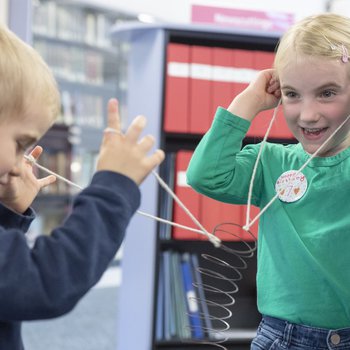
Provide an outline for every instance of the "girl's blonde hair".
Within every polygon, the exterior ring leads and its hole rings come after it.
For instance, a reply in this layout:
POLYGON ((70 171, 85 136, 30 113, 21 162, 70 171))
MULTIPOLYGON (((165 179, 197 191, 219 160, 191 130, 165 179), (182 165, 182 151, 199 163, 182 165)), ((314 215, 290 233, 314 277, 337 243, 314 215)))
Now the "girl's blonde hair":
POLYGON ((31 47, 18 38, 14 33, 4 26, 0 24, 0 122, 9 118, 20 117, 31 104, 41 104, 48 107, 50 114, 47 118, 52 118, 52 122, 57 117, 60 109, 60 98, 57 84, 50 69, 38 53, 31 47))
POLYGON ((277 47, 274 65, 278 73, 281 69, 287 65, 291 57, 298 57, 299 54, 303 55, 333 59, 339 59, 345 62, 349 59, 348 54, 350 51, 350 18, 335 14, 327 13, 307 17, 294 25, 282 36, 277 47))

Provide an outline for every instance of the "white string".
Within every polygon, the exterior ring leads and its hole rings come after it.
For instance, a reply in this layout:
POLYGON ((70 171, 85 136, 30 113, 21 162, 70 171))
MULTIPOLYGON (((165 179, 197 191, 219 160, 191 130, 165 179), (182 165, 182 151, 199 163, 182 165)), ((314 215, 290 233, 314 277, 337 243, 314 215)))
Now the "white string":
MULTIPOLYGON (((208 239, 215 247, 219 247, 221 243, 220 239, 211 233, 208 232, 181 201, 165 182, 161 179, 159 175, 154 171, 151 172, 156 178, 160 184, 171 196, 186 213, 191 219, 200 229, 200 230, 183 225, 146 213, 142 211, 138 210, 137 213, 163 223, 201 234, 205 235, 208 239)), ((81 190, 84 188, 77 184, 58 174, 37 163, 36 159, 30 155, 24 155, 25 159, 43 171, 51 175, 53 175, 60 180, 72 186, 81 190)))
POLYGON ((207 237, 216 247, 220 246, 221 241, 219 238, 212 234, 208 232, 194 216, 178 197, 171 189, 155 171, 152 171, 153 175, 155 176, 159 183, 172 197, 176 202, 185 212, 190 218, 202 231, 207 237))
POLYGON ((68 184, 71 186, 75 187, 80 190, 82 190, 82 187, 69 180, 62 176, 44 167, 37 163, 34 157, 30 155, 24 155, 24 158, 32 164, 33 164, 38 168, 47 173, 51 175, 54 175, 55 177, 68 184))
MULTIPOLYGON (((305 167, 315 158, 324 147, 350 118, 349 114, 347 117, 336 129, 320 146, 307 160, 294 175, 289 180, 289 182, 294 180, 295 177, 300 174, 305 167)), ((279 195, 279 191, 260 211, 250 222, 243 227, 244 230, 248 230, 273 203, 278 197, 279 195)), ((254 178, 253 177, 251 183, 253 183, 254 182, 254 178)), ((282 188, 281 191, 283 190, 282 188)))
POLYGON ((270 122, 267 130, 265 134, 258 153, 254 166, 250 183, 249 187, 247 204, 246 219, 246 225, 242 229, 249 230, 250 213, 251 205, 251 200, 253 188, 253 183, 255 178, 258 165, 262 152, 264 146, 265 146, 267 138, 270 132, 272 126, 277 114, 278 108, 279 107, 281 103, 281 99, 280 99, 277 105, 274 109, 274 112, 272 118, 270 122))

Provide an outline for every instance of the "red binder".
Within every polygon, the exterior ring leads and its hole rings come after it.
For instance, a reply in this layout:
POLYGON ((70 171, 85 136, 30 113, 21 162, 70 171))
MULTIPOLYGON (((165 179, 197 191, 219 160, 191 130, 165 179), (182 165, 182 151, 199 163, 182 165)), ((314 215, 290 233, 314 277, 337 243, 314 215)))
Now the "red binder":
MULTIPOLYGON (((263 138, 268 128, 270 122, 273 116, 274 111, 273 109, 259 113, 254 120, 246 136, 253 136, 263 138)), ((269 138, 282 139, 287 139, 294 138, 288 127, 282 112, 282 106, 279 106, 278 113, 272 126, 269 134, 269 138)), ((260 51, 255 51, 255 67, 257 71, 265 69, 272 68, 274 59, 274 53, 270 52, 260 51)))
MULTIPOLYGON (((198 220, 200 220, 199 216, 200 210, 200 194, 194 191, 186 182, 186 171, 193 152, 187 151, 179 151, 176 156, 176 160, 175 169, 176 173, 175 182, 175 192, 178 197, 198 220)), ((180 224, 197 229, 196 225, 193 222, 180 206, 174 201, 173 210, 173 221, 180 224)), ((184 240, 197 240, 202 238, 201 234, 177 227, 173 227, 172 235, 173 239, 184 240)))
MULTIPOLYGON (((206 196, 202 196, 200 202, 200 222, 209 233, 213 233, 215 226, 220 223, 221 217, 220 219, 221 212, 220 214, 221 209, 220 202, 210 198, 206 196)), ((205 236, 202 238, 206 240, 205 236)))
POLYGON ((167 47, 167 56, 166 60, 167 64, 166 82, 165 89, 165 104, 164 129, 167 132, 188 133, 189 129, 189 94, 190 80, 189 76, 190 70, 190 46, 182 44, 169 43, 167 47))
POLYGON ((190 58, 191 56, 190 100, 190 116, 189 133, 204 134, 210 127, 212 119, 212 85, 211 81, 212 69, 212 50, 210 47, 196 46, 195 45, 191 47, 191 51, 190 58))
POLYGON ((249 50, 233 49, 233 60, 234 64, 233 65, 235 69, 234 78, 234 96, 238 95, 241 92, 246 88, 251 80, 253 73, 255 60, 254 62, 254 52, 249 50))
POLYGON ((215 47, 213 49, 213 60, 212 83, 212 110, 211 115, 214 116, 217 109, 220 106, 227 109, 233 98, 233 89, 234 85, 232 81, 232 75, 231 71, 234 63, 233 51, 230 49, 215 47))
MULTIPOLYGON (((252 122, 252 123, 248 131, 247 136, 252 137, 257 137, 262 139, 267 131, 269 124, 273 114, 273 110, 268 110, 259 113, 252 122)), ((274 54, 272 52, 254 51, 254 67, 256 70, 258 72, 264 69, 272 68, 274 58, 274 54)), ((275 137, 275 134, 278 130, 276 124, 276 120, 269 133, 269 137, 275 137)))
POLYGON ((223 241, 234 241, 242 239, 246 239, 242 235, 243 230, 238 227, 242 221, 242 210, 241 206, 237 205, 229 204, 214 200, 208 197, 202 196, 201 199, 201 222, 208 232, 213 233, 215 229, 215 235, 223 241))

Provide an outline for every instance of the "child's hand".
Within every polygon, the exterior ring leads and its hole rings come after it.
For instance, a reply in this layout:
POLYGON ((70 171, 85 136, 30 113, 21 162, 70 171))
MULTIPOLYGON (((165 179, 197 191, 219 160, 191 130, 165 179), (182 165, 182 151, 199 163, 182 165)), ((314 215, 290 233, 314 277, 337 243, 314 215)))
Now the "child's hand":
POLYGON ((230 112, 238 116, 251 121, 259 112, 276 107, 281 97, 281 94, 279 82, 275 76, 275 72, 272 68, 259 72, 255 80, 250 83, 249 86, 234 99, 228 108, 230 112))
MULTIPOLYGON (((31 163, 23 158, 22 162, 15 167, 8 175, 6 182, 0 183, 0 201, 9 208, 19 213, 24 213, 34 200, 40 190, 56 181, 56 177, 52 175, 39 179, 34 175, 31 163)), ((36 161, 39 158, 43 150, 41 146, 36 146, 30 154, 36 161)))
POLYGON ((152 170, 164 160, 164 152, 161 150, 156 150, 153 154, 149 155, 148 154, 154 144, 154 139, 151 135, 144 136, 140 141, 139 138, 146 124, 146 118, 140 115, 134 119, 126 133, 122 134, 120 130, 120 124, 117 100, 111 99, 108 104, 108 127, 105 132, 100 151, 97 164, 97 170, 108 170, 120 173, 129 177, 139 185, 152 170))

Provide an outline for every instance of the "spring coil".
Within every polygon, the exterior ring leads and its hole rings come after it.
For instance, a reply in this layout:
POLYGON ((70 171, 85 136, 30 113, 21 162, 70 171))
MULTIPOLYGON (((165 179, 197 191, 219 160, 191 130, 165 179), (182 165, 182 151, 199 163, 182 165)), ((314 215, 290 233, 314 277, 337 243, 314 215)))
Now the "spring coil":
MULTIPOLYGON (((234 223, 222 223, 214 227, 213 234, 216 235, 223 234, 232 236, 243 247, 235 249, 222 242, 220 247, 217 248, 218 256, 211 254, 201 253, 200 256, 212 266, 212 268, 202 267, 197 267, 197 271, 202 277, 199 282, 194 282, 193 285, 197 292, 195 297, 191 297, 199 304, 206 304, 208 308, 207 313, 202 310, 198 313, 203 325, 208 323, 208 318, 211 325, 202 326, 202 330, 211 335, 214 339, 202 340, 186 340, 187 343, 208 345, 225 350, 228 350, 223 344, 229 340, 229 337, 224 333, 230 329, 229 320, 234 314, 230 309, 236 302, 234 295, 239 291, 239 287, 238 282, 243 279, 243 272, 248 266, 247 259, 252 258, 257 247, 257 243, 255 235, 249 230, 244 232, 250 236, 251 240, 243 240, 241 235, 236 231, 243 230, 242 226, 234 223), (234 263, 223 260, 220 256, 220 250, 229 254, 235 262, 234 263), (216 296, 216 298, 211 298, 204 296, 200 297, 200 288, 206 294, 210 294, 216 296), (218 282, 224 282, 227 288, 217 288, 218 282), (216 323, 216 328, 212 327, 212 323, 216 323), (216 271, 219 267, 221 272, 216 271)), ((191 332, 194 331, 194 327, 189 326, 191 332)))

